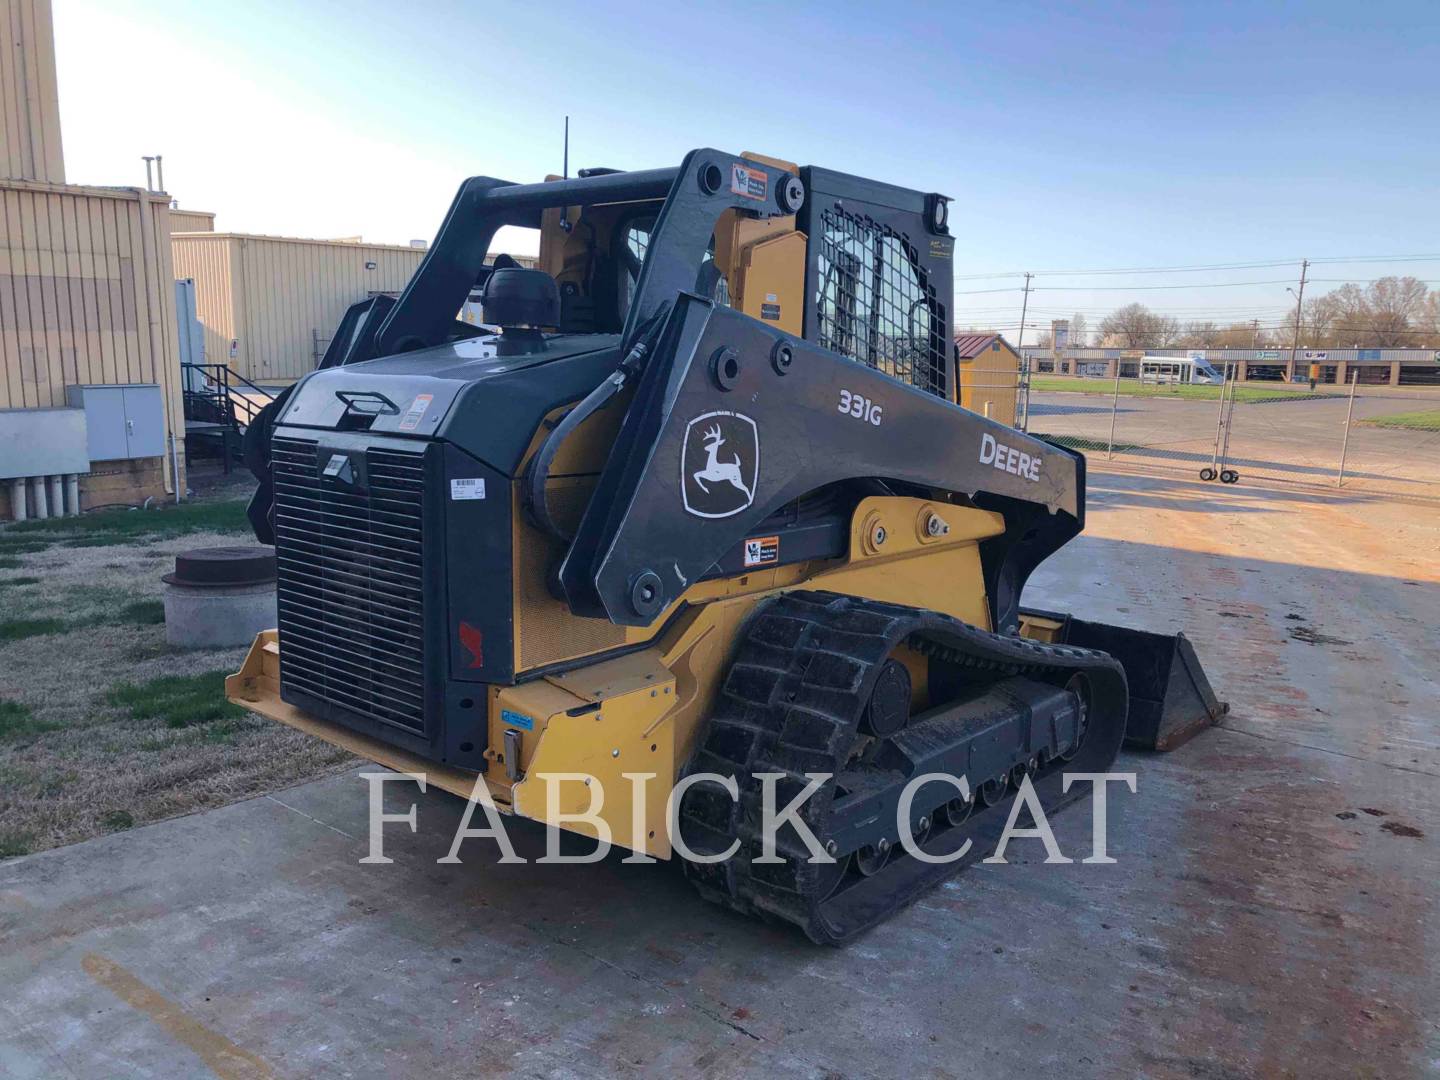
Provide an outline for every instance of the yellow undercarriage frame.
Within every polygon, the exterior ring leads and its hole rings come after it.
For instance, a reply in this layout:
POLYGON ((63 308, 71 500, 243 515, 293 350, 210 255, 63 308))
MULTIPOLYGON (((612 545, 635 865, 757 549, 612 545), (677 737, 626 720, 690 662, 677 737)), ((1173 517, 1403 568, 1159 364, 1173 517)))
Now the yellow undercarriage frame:
MULTIPOLYGON (((569 817, 590 813, 605 823, 612 843, 659 858, 671 857, 666 803, 723 678, 735 638, 755 605, 767 597, 798 588, 829 591, 939 611, 989 631, 990 625, 977 542, 1004 531, 999 514, 938 502, 892 496, 863 499, 853 515, 848 558, 776 567, 697 585, 685 594, 683 612, 646 648, 516 685, 489 687, 489 766, 477 791, 477 774, 437 763, 306 713, 279 699, 280 643, 275 629, 258 635, 240 671, 226 679, 229 700, 397 771, 426 774, 428 784, 465 798, 477 795, 502 811, 596 837, 596 825, 569 817), (519 761, 504 761, 508 729, 510 750, 518 750, 519 761), (516 726, 515 717, 531 723, 528 731, 516 726)), ((911 671, 917 708, 926 707, 924 665, 917 656, 911 671)))

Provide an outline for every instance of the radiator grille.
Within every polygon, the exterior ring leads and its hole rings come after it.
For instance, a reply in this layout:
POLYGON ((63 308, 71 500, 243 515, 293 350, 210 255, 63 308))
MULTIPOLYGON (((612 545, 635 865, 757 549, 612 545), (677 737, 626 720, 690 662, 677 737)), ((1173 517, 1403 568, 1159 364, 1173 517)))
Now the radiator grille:
POLYGON ((272 441, 282 687, 293 688, 367 718, 423 734, 425 726, 422 522, 424 490, 423 453, 374 448, 363 451, 369 489, 363 492, 319 474, 316 443, 278 437, 272 441))

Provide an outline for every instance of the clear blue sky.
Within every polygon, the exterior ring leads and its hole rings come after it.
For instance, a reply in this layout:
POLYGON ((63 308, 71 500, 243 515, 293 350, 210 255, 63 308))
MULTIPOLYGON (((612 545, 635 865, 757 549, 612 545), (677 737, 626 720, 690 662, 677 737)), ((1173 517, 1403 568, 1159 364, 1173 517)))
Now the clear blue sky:
MULTIPOLYGON (((76 182, 136 183, 142 153, 164 153, 167 187, 184 205, 217 211, 221 229, 400 241, 432 235, 460 179, 479 172, 527 181, 559 169, 562 116, 572 116, 571 163, 629 168, 671 164, 693 145, 757 151, 952 195, 958 276, 1006 271, 1241 263, 1287 258, 1440 253, 1440 1, 1400 2, 1001 4, 728 3, 709 5, 618 3, 181 3, 176 0, 54 0, 67 166, 76 182)), ((1133 299, 1184 318, 1280 320, 1297 267, 1175 275, 1036 278, 1034 321, 1080 309, 1093 316, 1133 299), (1165 290, 1152 286, 1250 281, 1266 284, 1165 290)), ((1019 287, 1014 279, 957 280, 959 321, 1016 330, 1020 294, 967 291, 1019 287)), ((1426 262, 1318 265, 1316 290, 1396 272, 1440 280, 1440 259, 1426 262)))

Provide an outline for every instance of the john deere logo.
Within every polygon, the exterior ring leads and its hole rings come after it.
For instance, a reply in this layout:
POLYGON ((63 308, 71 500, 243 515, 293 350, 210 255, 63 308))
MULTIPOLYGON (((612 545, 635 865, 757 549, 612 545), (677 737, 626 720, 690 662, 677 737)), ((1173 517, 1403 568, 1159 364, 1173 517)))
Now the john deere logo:
POLYGON ((730 412, 709 412, 693 419, 687 424, 681 458, 681 483, 685 509, 693 515, 705 518, 725 518, 741 512, 752 504, 758 475, 759 443, 755 421, 741 414, 730 412))

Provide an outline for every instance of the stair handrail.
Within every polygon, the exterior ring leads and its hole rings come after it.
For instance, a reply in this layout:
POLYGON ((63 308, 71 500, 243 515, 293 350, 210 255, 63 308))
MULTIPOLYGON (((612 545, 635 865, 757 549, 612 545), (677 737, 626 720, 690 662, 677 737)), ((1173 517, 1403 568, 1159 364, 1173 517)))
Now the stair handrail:
POLYGON ((195 390, 185 389, 185 394, 212 399, 221 410, 222 415, 233 418, 238 426, 239 419, 236 415, 235 408, 238 400, 245 415, 246 424, 253 422, 263 406, 257 407, 248 396, 233 394, 236 382, 257 393, 272 402, 276 396, 267 389, 255 383, 226 364, 210 362, 203 363, 183 362, 182 369, 195 369, 215 389, 195 390))

